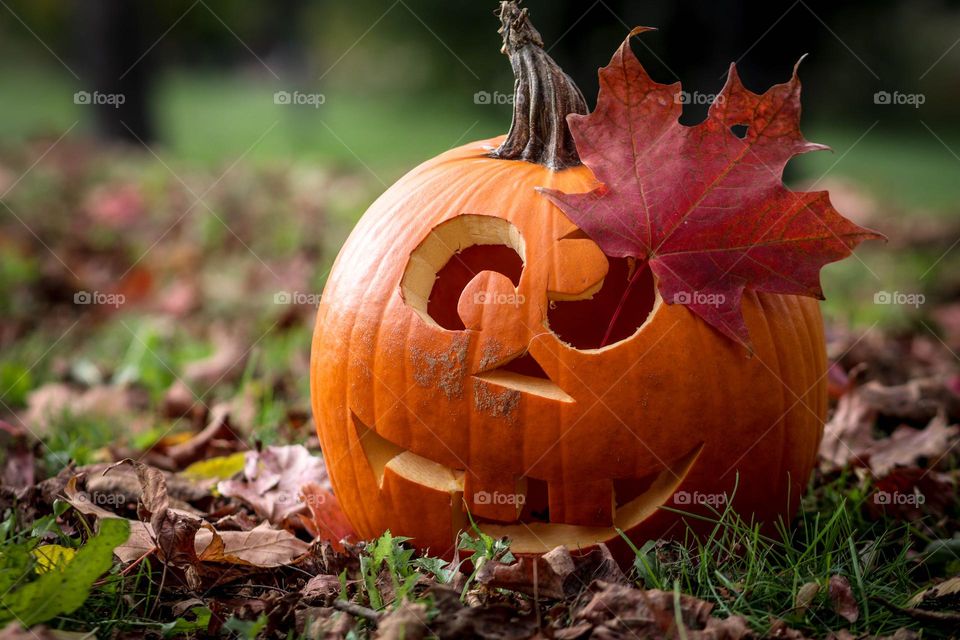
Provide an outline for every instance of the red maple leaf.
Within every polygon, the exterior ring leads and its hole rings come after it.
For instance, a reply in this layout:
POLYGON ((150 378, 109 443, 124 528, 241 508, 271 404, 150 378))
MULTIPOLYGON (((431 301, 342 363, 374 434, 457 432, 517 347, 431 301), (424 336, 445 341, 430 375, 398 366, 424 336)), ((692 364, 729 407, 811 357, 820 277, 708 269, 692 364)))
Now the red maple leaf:
POLYGON ((637 258, 637 271, 650 267, 665 303, 682 303, 725 335, 750 344, 740 304, 744 289, 823 298, 818 275, 823 265, 846 257, 861 240, 884 237, 850 222, 833 208, 826 192, 793 192, 782 184, 783 167, 794 155, 828 148, 805 140, 799 130, 800 86, 795 67, 792 78, 759 96, 744 88, 732 63, 725 86, 712 104, 705 122, 690 127, 678 123, 682 107, 680 84, 663 85, 652 81, 630 49, 629 38, 650 28, 640 27, 633 30, 601 73, 598 106, 589 116, 571 115, 567 119, 582 160, 603 185, 589 193, 576 194, 540 189, 609 256, 637 258), (746 136, 738 138, 731 127, 746 125, 746 136))

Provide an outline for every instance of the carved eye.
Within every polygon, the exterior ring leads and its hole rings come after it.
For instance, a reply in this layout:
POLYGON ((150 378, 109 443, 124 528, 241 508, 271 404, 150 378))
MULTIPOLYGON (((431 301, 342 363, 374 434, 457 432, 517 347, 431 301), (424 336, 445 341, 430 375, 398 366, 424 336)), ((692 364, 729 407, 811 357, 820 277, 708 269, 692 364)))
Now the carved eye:
POLYGON ((401 292, 404 300, 426 321, 449 330, 464 330, 465 325, 457 310, 458 302, 463 291, 469 282, 482 271, 493 271, 506 276, 516 288, 519 283, 525 260, 524 241, 518 229, 507 220, 487 215, 464 214, 438 225, 412 253, 401 281, 401 292))
POLYGON ((551 300, 548 312, 548 326, 562 341, 579 350, 596 349, 614 344, 632 336, 649 316, 656 301, 655 283, 648 267, 637 273, 627 258, 608 258, 609 268, 602 285, 591 297, 571 300, 551 300))
POLYGON ((579 229, 574 229, 556 242, 548 294, 549 306, 546 325, 561 341, 578 350, 593 350, 614 344, 631 337, 649 316, 657 301, 654 279, 648 267, 638 271, 634 260, 623 258, 612 258, 604 255, 598 246, 579 229))

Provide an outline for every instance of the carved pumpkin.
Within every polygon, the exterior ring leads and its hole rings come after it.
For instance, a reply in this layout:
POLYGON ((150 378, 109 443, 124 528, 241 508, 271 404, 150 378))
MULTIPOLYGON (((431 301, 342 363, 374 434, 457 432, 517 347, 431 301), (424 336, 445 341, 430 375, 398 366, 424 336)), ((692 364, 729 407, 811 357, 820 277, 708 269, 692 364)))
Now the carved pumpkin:
POLYGON ((545 53, 525 14, 504 3, 504 40, 518 79, 514 122, 508 137, 469 143, 422 164, 386 191, 364 215, 337 258, 319 305, 312 355, 312 396, 322 447, 339 502, 360 536, 373 537, 388 529, 437 554, 450 554, 459 531, 469 529, 468 514, 489 535, 510 537, 514 553, 544 552, 560 544, 581 549, 602 541, 623 549, 617 529, 635 540, 686 533, 678 515, 660 506, 704 512, 735 493, 735 509, 770 523, 794 511, 814 462, 827 404, 822 320, 815 299, 747 292, 742 307, 753 343, 753 355, 678 304, 663 304, 650 277, 628 299, 610 335, 605 322, 624 291, 630 266, 626 260, 606 258, 536 187, 579 193, 598 187, 590 170, 580 164, 562 116, 587 110, 578 90, 545 53))

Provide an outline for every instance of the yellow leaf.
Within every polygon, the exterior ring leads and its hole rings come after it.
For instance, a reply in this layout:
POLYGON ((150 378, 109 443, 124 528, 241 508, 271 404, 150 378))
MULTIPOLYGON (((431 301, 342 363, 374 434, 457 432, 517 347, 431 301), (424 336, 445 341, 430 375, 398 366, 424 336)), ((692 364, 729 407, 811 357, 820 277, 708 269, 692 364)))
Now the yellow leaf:
POLYGON ((76 554, 76 549, 54 544, 48 545, 41 545, 34 549, 32 553, 37 561, 36 572, 42 574, 63 567, 73 559, 76 554))
POLYGON ((190 465, 183 471, 183 475, 195 479, 213 479, 220 480, 227 479, 242 471, 245 464, 245 452, 238 452, 227 456, 217 457, 206 460, 201 460, 190 465))

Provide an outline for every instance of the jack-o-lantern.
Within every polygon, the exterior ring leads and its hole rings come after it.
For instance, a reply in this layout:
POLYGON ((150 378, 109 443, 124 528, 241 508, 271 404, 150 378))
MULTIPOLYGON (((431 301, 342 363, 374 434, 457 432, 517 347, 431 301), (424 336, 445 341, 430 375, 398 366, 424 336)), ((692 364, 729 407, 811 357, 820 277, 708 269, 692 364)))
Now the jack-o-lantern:
POLYGON ((437 554, 450 554, 459 531, 470 529, 470 518, 487 534, 510 537, 514 553, 543 552, 562 544, 574 549, 621 541, 618 529, 635 540, 686 533, 677 510, 707 512, 732 495, 738 512, 770 523, 794 511, 814 462, 827 404, 823 327, 815 299, 746 291, 741 307, 752 341, 752 352, 712 328, 683 305, 663 302, 650 275, 623 301, 630 261, 608 257, 536 188, 578 193, 597 188, 597 179, 578 159, 564 116, 587 111, 581 93, 547 55, 525 14, 504 2, 504 42, 518 80, 514 120, 508 137, 469 143, 422 164, 386 191, 367 211, 344 246, 332 270, 320 303, 312 352, 312 397, 323 451, 340 504, 360 536, 373 537, 388 529, 437 554), (618 315, 612 326, 600 320, 618 315))

